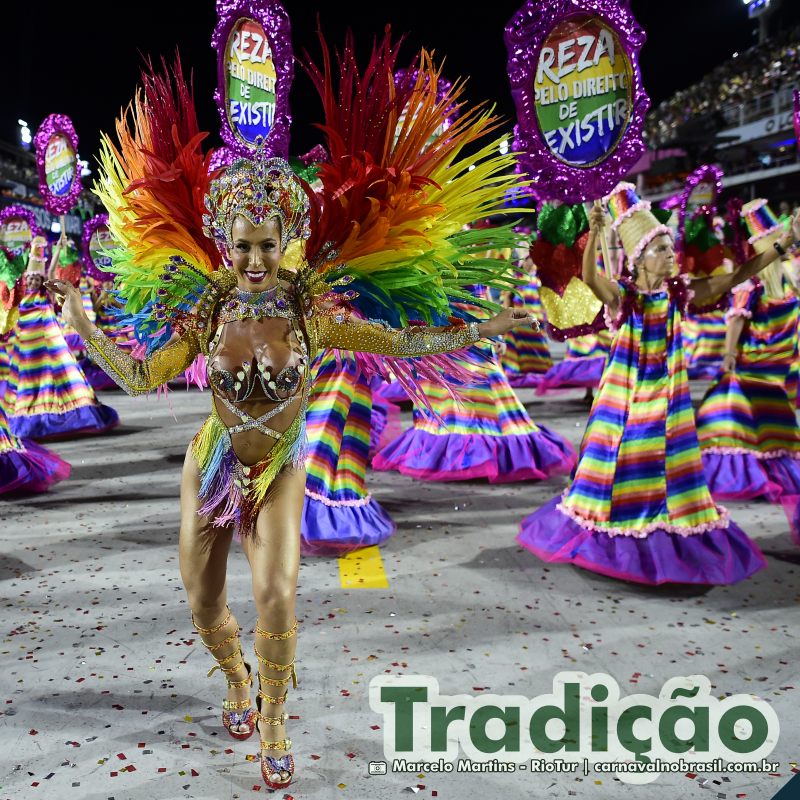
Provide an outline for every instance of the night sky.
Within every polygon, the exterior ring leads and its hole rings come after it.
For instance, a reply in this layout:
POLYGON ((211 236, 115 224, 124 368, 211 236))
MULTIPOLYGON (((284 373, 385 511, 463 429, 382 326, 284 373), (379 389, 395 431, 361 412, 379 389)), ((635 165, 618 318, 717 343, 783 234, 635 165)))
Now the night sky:
MULTIPOLYGON (((211 0, 139 0, 121 3, 13 3, 3 14, 5 40, 3 94, 0 139, 17 142, 17 118, 25 119, 34 131, 44 117, 53 111, 71 116, 79 136, 81 157, 93 161, 98 150, 99 130, 110 130, 119 109, 133 97, 142 55, 171 57, 177 44, 185 66, 193 68, 200 126, 213 132, 210 143, 217 146, 219 121, 212 97, 216 82, 216 57, 209 44, 216 17, 211 0)), ((514 110, 506 74, 506 54, 502 29, 521 4, 520 0, 493 0, 479 4, 409 0, 391 3, 285 0, 291 18, 295 56, 307 48, 317 57, 316 16, 318 10, 328 43, 340 45, 347 27, 353 28, 362 57, 367 54, 373 37, 389 22, 396 34, 409 34, 400 64, 422 46, 435 50, 438 58, 446 57, 445 75, 451 79, 469 74, 468 97, 474 101, 489 99, 497 104, 497 110, 513 124, 514 110)), ((742 0, 632 0, 632 10, 649 35, 641 57, 644 84, 654 104, 696 80, 736 50, 743 50, 755 42, 755 25, 748 20, 742 0)), ((292 92, 292 153, 304 153, 321 139, 312 124, 320 119, 319 101, 303 71, 297 67, 292 92)), ((795 0, 786 0, 786 6, 800 6, 795 0)))

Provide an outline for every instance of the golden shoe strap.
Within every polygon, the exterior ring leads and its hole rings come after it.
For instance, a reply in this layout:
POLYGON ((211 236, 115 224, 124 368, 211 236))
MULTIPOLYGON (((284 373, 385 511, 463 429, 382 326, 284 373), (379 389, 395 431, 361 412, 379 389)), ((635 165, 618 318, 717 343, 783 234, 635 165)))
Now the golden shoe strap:
POLYGON ((256 634, 261 636, 264 638, 272 640, 284 640, 292 637, 296 632, 299 624, 297 619, 295 619, 294 623, 290 629, 282 633, 275 633, 264 631, 256 622, 256 634))
POLYGON ((223 621, 215 627, 209 628, 202 628, 195 622, 193 612, 191 616, 193 625, 200 635, 209 635, 215 633, 225 626, 230 621, 231 615, 230 609, 226 605, 227 615, 223 621))
POLYGON ((213 653, 221 647, 237 638, 241 629, 237 626, 236 630, 228 637, 218 643, 211 645, 204 643, 208 650, 213 653))

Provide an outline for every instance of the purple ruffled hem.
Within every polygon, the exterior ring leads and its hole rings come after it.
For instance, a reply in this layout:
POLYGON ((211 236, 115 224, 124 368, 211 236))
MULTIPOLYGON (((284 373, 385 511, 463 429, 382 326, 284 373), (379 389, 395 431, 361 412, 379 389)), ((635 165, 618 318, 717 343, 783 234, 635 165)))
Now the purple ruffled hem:
POLYGON ((553 563, 570 563, 593 572, 623 580, 651 585, 674 583, 709 585, 735 584, 767 566, 761 550, 731 520, 727 527, 687 536, 682 536, 658 530, 644 537, 616 536, 589 531, 556 508, 562 497, 557 496, 522 521, 517 541, 542 560, 553 563))
POLYGON ((529 372, 527 373, 506 373, 507 380, 510 386, 514 388, 535 388, 539 386, 541 381, 544 377, 544 373, 537 373, 529 372))
POLYGON ((777 458, 765 459, 765 468, 771 481, 780 487, 781 495, 800 495, 800 460, 787 456, 777 458))
POLYGON ((437 481, 453 481, 483 478, 492 483, 503 483, 531 480, 544 480, 551 476, 571 472, 576 460, 576 453, 569 441, 540 424, 539 431, 531 434, 496 436, 473 434, 434 434, 415 428, 409 429, 374 457, 372 465, 374 469, 383 471, 396 470, 402 474, 422 480, 437 481))
POLYGON ((16 492, 40 493, 47 491, 52 485, 66 479, 71 471, 71 465, 56 454, 30 441, 23 441, 24 450, 11 450, 0 454, 0 494, 16 492))
POLYGON ((40 414, 9 417, 9 425, 13 434, 22 438, 40 440, 67 438, 86 435, 97 435, 106 432, 119 424, 119 416, 113 408, 102 404, 79 407, 62 414, 40 414))
POLYGON ((398 380, 390 383, 384 382, 379 388, 375 390, 374 395, 388 402, 394 403, 409 402, 409 398, 407 393, 398 380))
POLYGON ((65 341, 73 355, 77 358, 86 354, 86 347, 83 339, 78 333, 66 333, 64 336, 65 341))
POLYGON ((716 453, 702 452, 702 459, 705 477, 714 499, 745 501, 764 496, 769 502, 776 502, 784 492, 781 485, 771 480, 766 461, 744 453, 716 453))
POLYGON ((800 546, 800 495, 785 495, 780 499, 788 520, 790 528, 790 532, 795 544, 800 546))
POLYGON ((555 391, 563 391, 575 388, 595 388, 599 386, 606 360, 604 356, 597 357, 566 359, 553 366, 542 378, 537 389, 537 395, 541 395, 555 391))
POLYGON ((79 365, 89 383, 95 391, 119 390, 118 385, 108 376, 106 372, 91 360, 87 358, 80 359, 79 365))
POLYGON ((301 554, 316 556, 341 555, 361 548, 380 544, 391 536, 396 530, 396 525, 379 503, 372 498, 364 505, 345 505, 331 506, 305 495, 301 523, 301 554))

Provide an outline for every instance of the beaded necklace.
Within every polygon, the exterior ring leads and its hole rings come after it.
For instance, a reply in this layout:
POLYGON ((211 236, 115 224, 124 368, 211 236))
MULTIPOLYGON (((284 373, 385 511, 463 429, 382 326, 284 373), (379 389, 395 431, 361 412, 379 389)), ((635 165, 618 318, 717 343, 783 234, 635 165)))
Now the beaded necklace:
POLYGON ((294 298, 282 288, 279 283, 272 288, 259 292, 249 292, 236 289, 230 298, 222 303, 219 314, 219 322, 223 323, 236 320, 255 319, 266 317, 273 317, 296 318, 299 314, 294 298))

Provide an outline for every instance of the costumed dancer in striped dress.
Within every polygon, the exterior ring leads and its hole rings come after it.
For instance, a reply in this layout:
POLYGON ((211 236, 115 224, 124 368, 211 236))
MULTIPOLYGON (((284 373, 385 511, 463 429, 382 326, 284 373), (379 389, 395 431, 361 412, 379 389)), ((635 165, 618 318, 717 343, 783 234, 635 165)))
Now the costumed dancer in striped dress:
MULTIPOLYGON (((727 317, 726 352, 720 378, 707 392, 697 412, 697 428, 707 481, 714 496, 720 499, 745 500, 763 496, 773 502, 786 495, 800 495, 800 434, 794 404, 796 389, 795 374, 791 369, 797 358, 798 299, 785 277, 780 260, 775 260, 761 275, 736 287, 727 317)), ((774 252, 774 244, 784 231, 764 200, 755 200, 743 207, 742 214, 751 234, 750 241, 757 253, 774 252)))
POLYGON ((537 386, 542 377, 552 367, 553 363, 544 329, 544 318, 539 295, 540 283, 536 274, 536 268, 530 256, 526 255, 521 264, 519 279, 525 282, 512 291, 504 294, 503 304, 509 307, 522 309, 533 316, 540 325, 535 328, 515 329, 504 337, 505 348, 501 357, 501 362, 510 386, 520 388, 537 386))
MULTIPOLYGON (((5 379, 5 370, 0 376, 0 494, 19 492, 42 493, 56 483, 67 478, 70 472, 70 465, 54 453, 30 440, 22 440, 12 434, 2 403, 3 395, 2 385, 5 379)), ((24 253, 15 253, 0 247, 0 347, 0 354, 3 361, 7 366, 7 352, 4 334, 15 324, 18 313, 17 305, 24 292, 24 253)))
MULTIPOLYGON (((110 292, 113 288, 113 280, 95 283, 94 302, 95 324, 119 346, 128 352, 132 352, 136 343, 130 339, 130 327, 126 325, 114 311, 114 299, 110 292)), ((111 391, 120 388, 87 354, 78 362, 93 389, 97 391, 111 391)))
MULTIPOLYGON (((798 357, 792 363, 787 380, 787 393, 796 407, 800 407, 800 392, 797 388, 800 384, 800 319, 797 332, 798 344, 798 357)), ((784 274, 796 295, 800 298, 800 253, 795 252, 787 254, 783 261, 784 274)))
POLYGON ((556 497, 522 521, 518 542, 545 561, 570 563, 615 578, 644 583, 730 584, 740 581, 767 565, 759 549, 712 499, 703 472, 680 335, 681 316, 692 292, 700 307, 766 267, 778 253, 760 255, 735 268, 732 274, 692 281, 685 275, 673 277, 675 262, 671 232, 649 212, 649 203, 640 201, 632 185, 622 183, 608 199, 608 206, 620 235, 631 273, 615 283, 597 274, 594 254, 597 235, 602 235, 603 213, 598 207, 591 212, 591 235, 583 258, 583 280, 605 307, 614 336, 607 365, 592 410, 571 484, 562 497, 556 497))
MULTIPOLYGON (((416 403, 413 412, 413 426, 375 455, 372 465, 375 470, 394 470, 413 478, 432 481, 452 481, 484 478, 493 484, 529 480, 544 480, 554 475, 568 473, 575 464, 575 454, 571 444, 557 433, 533 422, 514 392, 496 358, 491 343, 481 345, 486 362, 477 367, 462 361, 461 366, 473 373, 475 380, 459 389, 457 400, 441 388, 425 382, 423 390, 431 405, 430 409, 416 403)), ((478 288, 479 297, 485 290, 478 288)))
POLYGON ((7 381, 9 366, 9 358, 8 354, 10 346, 10 332, 0 337, 0 403, 1 405, 5 392, 5 386, 7 381))
POLYGON ((23 277, 27 255, 23 253, 14 253, 0 246, 0 407, 3 403, 10 365, 9 354, 13 338, 13 331, 18 315, 18 305, 24 293, 25 281, 23 277))
POLYGON ((326 349, 316 360, 312 368, 312 384, 307 415, 308 454, 306 458, 307 477, 301 531, 301 551, 308 555, 337 555, 367 546, 379 544, 394 533, 395 525, 389 516, 368 491, 365 478, 371 442, 372 392, 368 378, 361 371, 351 353, 326 349))
POLYGON ((26 278, 26 290, 19 306, 19 317, 14 330, 9 355, 10 365, 3 403, 13 433, 21 438, 46 439, 105 433, 120 422, 115 410, 98 402, 96 397, 67 345, 51 301, 44 289, 45 266, 44 253, 47 242, 38 236, 32 242, 26 278))
MULTIPOLYGON (((682 324, 682 338, 686 355, 687 373, 690 380, 714 380, 719 374, 725 350, 727 297, 723 297, 710 308, 699 308, 691 305, 682 324)), ((733 265, 731 250, 723 244, 724 236, 724 223, 719 217, 712 217, 713 207, 701 206, 684 222, 682 237, 682 270, 697 278, 729 273, 733 265)), ((736 226, 741 227, 741 221, 737 218, 732 220, 736 226)))

